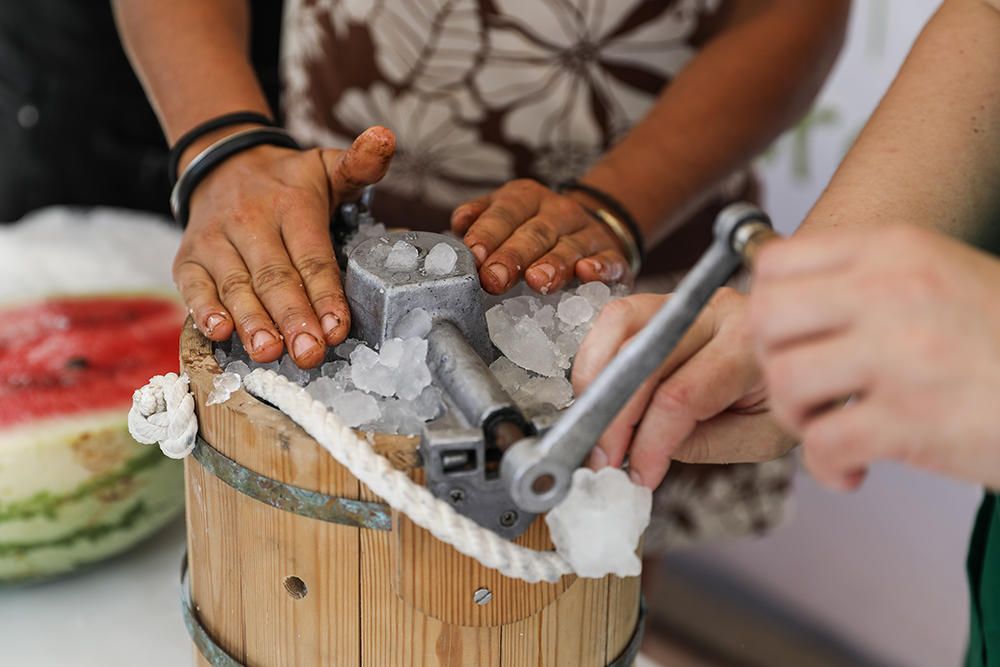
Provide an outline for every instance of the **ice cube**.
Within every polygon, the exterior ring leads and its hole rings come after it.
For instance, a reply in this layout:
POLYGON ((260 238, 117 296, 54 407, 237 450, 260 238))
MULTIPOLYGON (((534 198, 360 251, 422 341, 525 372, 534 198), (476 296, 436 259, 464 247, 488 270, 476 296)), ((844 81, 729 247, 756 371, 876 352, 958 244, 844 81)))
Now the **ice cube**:
POLYGON ((532 319, 525 317, 515 320, 505 309, 504 304, 490 309, 486 315, 490 337, 496 347, 513 362, 523 368, 547 376, 563 375, 563 371, 559 366, 556 352, 547 335, 532 319))
POLYGON ((555 346, 559 360, 559 366, 565 369, 569 368, 574 357, 580 345, 582 339, 578 334, 576 329, 561 333, 555 339, 555 346))
POLYGON ((558 554, 563 556, 579 576, 587 578, 601 578, 610 573, 622 577, 640 575, 641 563, 635 552, 642 534, 649 522, 653 496, 650 490, 632 483, 627 474, 619 468, 606 467, 597 472, 579 467, 573 474, 571 490, 565 499, 545 517, 558 554))
POLYGON ((356 346, 350 354, 350 361, 352 368, 356 369, 365 370, 375 366, 379 361, 379 354, 364 344, 361 344, 356 346))
POLYGON ((241 377, 235 373, 223 372, 213 377, 213 387, 205 404, 210 405, 220 404, 226 402, 231 396, 236 391, 241 387, 242 383, 241 377))
POLYGON ((286 354, 281 360, 278 369, 278 373, 290 380, 292 382, 301 386, 305 386, 310 379, 308 370, 299 368, 291 356, 286 354))
POLYGON ((342 343, 338 345, 334 348, 334 353, 342 359, 348 359, 358 345, 363 343, 357 339, 349 338, 342 343))
POLYGON ((544 305, 533 314, 532 318, 540 327, 548 332, 555 327, 555 316, 556 312, 554 307, 550 305, 544 305))
POLYGON ((369 252, 368 261, 368 266, 380 266, 385 264, 391 251, 391 246, 387 243, 379 242, 374 245, 369 252))
POLYGON ((344 425, 352 428, 378 419, 380 415, 380 409, 374 397, 360 391, 351 391, 339 395, 334 398, 331 405, 334 412, 344 425))
POLYGON ((330 408, 335 398, 343 393, 341 389, 332 378, 324 376, 310 382, 305 388, 308 394, 330 408))
POLYGON ((395 387, 397 395, 401 398, 410 400, 417 398, 420 394, 431 382, 431 375, 426 360, 428 345, 427 341, 423 339, 407 339, 403 341, 404 349, 404 354, 396 372, 398 383, 395 387))
POLYGON ((379 363, 384 366, 391 368, 397 368, 403 357, 405 348, 403 339, 398 338, 393 338, 384 342, 380 351, 379 363))
POLYGON ((382 223, 375 223, 373 224, 363 224, 359 226, 357 232, 346 242, 344 251, 348 255, 359 245, 368 239, 386 235, 386 226, 382 223))
POLYGON ((213 352, 214 357, 219 366, 224 368, 228 362, 228 357, 221 347, 216 347, 213 352))
POLYGON ((236 360, 228 363, 225 367, 225 373, 234 373, 242 378, 249 374, 251 371, 250 367, 243 360, 236 360))
POLYGON ((559 409, 567 406, 573 399, 573 390, 569 381, 564 377, 537 377, 529 380, 520 387, 519 393, 532 405, 548 403, 559 409))
POLYGON ((528 382, 530 378, 528 372, 518 366, 504 356, 499 356, 490 366, 491 370, 504 389, 511 395, 520 387, 528 382))
POLYGON ((332 378, 345 368, 349 367, 348 361, 339 360, 325 363, 321 367, 321 375, 327 377, 332 378))
POLYGON ((432 320, 427 311, 421 308, 417 308, 408 312, 399 319, 395 325, 394 336, 405 339, 410 338, 426 338, 432 327, 432 320))
POLYGON ((424 261, 424 270, 428 275, 439 276, 447 275, 453 271, 457 262, 458 257, 456 251, 447 243, 442 242, 435 245, 428 253, 424 261))
POLYGON ((437 418, 441 413, 443 409, 443 393, 440 388, 430 385, 423 389, 419 395, 409 403, 409 408, 416 417, 423 421, 427 421, 437 418))
POLYGON ((582 284, 576 291, 576 294, 586 299, 597 313, 612 299, 611 291, 609 287, 603 283, 598 281, 582 284))
POLYGON ((588 300, 581 296, 574 295, 560 302, 557 311, 559 319, 572 326, 578 326, 590 321, 594 315, 594 308, 588 300))
POLYGON ((502 304, 504 309, 510 316, 516 320, 522 317, 530 317, 541 307, 542 303, 538 298, 526 295, 505 299, 502 304))
POLYGON ((393 245, 385 261, 385 268, 394 272, 404 272, 416 270, 418 263, 418 249, 405 241, 400 240, 393 245))

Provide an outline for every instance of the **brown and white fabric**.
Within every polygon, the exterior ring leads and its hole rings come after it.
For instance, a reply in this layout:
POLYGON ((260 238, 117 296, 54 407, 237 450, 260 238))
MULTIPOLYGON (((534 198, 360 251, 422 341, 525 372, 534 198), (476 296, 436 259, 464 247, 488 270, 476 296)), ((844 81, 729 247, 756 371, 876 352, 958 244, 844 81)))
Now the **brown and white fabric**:
MULTIPOLYGON (((727 9, 725 0, 288 0, 282 40, 283 109, 289 130, 305 144, 344 146, 367 127, 381 123, 396 132, 398 152, 375 197, 375 215, 391 226, 446 229, 452 207, 519 177, 553 183, 581 174, 647 112, 659 94, 695 55, 727 9)), ((717 496, 733 468, 710 468, 700 472, 715 481, 686 484, 665 483, 658 494, 671 498, 664 511, 673 516, 670 530, 701 537, 731 530, 736 505, 754 505, 758 489, 741 472, 740 493, 717 519, 718 508, 701 498, 708 487, 717 496), (677 507, 688 508, 678 520, 677 507)), ((648 258, 647 266, 660 272, 683 267, 709 236, 709 221, 723 201, 722 196, 648 258)))

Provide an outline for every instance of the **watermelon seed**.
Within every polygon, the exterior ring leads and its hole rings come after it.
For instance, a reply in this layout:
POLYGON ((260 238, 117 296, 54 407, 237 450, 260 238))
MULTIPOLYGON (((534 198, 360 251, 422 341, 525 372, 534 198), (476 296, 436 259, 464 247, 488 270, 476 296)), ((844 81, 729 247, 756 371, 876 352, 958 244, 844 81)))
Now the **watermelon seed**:
POLYGON ((70 357, 65 363, 65 369, 87 369, 90 365, 89 361, 83 357, 70 357))

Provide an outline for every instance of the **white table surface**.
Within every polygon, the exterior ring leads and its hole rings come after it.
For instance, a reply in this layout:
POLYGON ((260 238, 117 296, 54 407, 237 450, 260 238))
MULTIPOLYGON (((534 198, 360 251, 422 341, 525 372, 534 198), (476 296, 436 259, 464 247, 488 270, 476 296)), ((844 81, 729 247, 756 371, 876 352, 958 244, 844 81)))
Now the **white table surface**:
POLYGON ((180 614, 179 597, 179 567, 184 548, 184 526, 182 516, 153 538, 125 554, 75 575, 47 583, 13 588, 0 588, 0 665, 15 667, 185 667, 191 664, 191 646, 180 614))

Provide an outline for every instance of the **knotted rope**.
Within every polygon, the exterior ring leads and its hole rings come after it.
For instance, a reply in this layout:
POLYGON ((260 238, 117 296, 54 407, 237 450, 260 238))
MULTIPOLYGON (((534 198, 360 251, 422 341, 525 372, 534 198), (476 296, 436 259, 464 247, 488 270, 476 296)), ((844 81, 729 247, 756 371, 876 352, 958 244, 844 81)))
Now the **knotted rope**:
POLYGON ((170 458, 182 459, 193 451, 198 428, 197 418, 194 411, 195 401, 188 388, 188 376, 170 373, 152 377, 148 384, 134 392, 132 405, 128 415, 128 428, 134 439, 143 444, 159 444, 163 453, 170 458))

